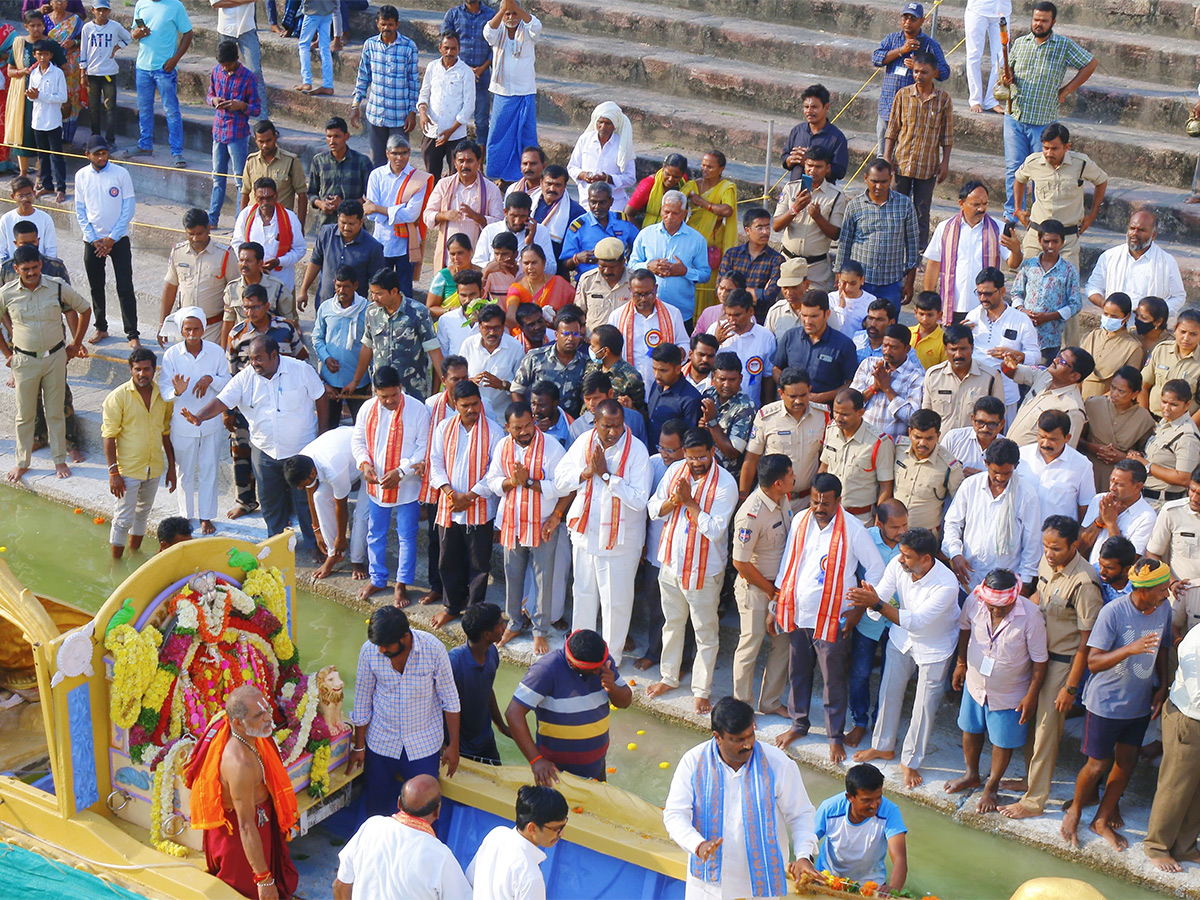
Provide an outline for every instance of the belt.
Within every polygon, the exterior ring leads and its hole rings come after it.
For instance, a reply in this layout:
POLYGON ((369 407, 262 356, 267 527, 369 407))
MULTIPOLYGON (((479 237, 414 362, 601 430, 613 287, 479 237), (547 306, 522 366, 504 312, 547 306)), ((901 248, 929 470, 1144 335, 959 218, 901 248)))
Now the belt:
POLYGON ((845 512, 855 516, 870 512, 874 508, 874 504, 860 507, 843 507, 845 512))
POLYGON ((816 256, 803 256, 781 247, 781 251, 786 258, 791 259, 801 258, 805 260, 807 264, 812 265, 828 259, 828 253, 821 254, 816 256))
MULTIPOLYGON (((1070 236, 1079 234, 1079 225, 1073 225, 1071 226, 1064 226, 1064 232, 1065 236, 1070 236)), ((1031 228, 1039 234, 1041 233, 1042 223, 1031 223, 1031 228)))
POLYGON ((224 312, 222 311, 213 316, 208 317, 206 320, 206 326, 210 326, 219 322, 223 320, 224 312))
POLYGON ((47 358, 65 347, 65 341, 61 341, 53 347, 47 350, 37 351, 31 351, 20 348, 12 344, 12 350, 32 358, 47 358))
POLYGON ((1144 488, 1142 492, 1146 499, 1156 500, 1161 499, 1168 501, 1179 499, 1186 495, 1187 491, 1161 491, 1144 488))
POLYGON ((803 499, 809 497, 811 493, 811 487, 800 491, 793 492, 792 497, 794 499, 803 499))
POLYGON ((1048 653, 1049 660, 1052 661, 1065 664, 1073 664, 1073 657, 1064 654, 1048 653))

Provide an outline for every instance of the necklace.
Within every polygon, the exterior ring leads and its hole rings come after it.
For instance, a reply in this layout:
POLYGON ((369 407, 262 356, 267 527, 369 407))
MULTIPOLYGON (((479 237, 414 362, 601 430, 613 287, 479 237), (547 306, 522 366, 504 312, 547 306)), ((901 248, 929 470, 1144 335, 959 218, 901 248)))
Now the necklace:
POLYGON ((264 784, 266 784, 265 767, 256 747, 236 732, 231 730, 231 735, 241 743, 249 750, 253 753, 259 765, 264 784))

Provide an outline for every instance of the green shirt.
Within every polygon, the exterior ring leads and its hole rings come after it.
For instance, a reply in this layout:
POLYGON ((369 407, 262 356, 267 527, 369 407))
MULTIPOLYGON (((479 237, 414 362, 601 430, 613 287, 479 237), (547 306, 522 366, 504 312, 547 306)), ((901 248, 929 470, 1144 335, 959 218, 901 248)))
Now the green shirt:
POLYGON ((1043 126, 1059 120, 1058 91, 1064 82, 1064 77, 1068 68, 1081 69, 1093 60, 1092 54, 1068 38, 1054 33, 1040 45, 1032 34, 1026 34, 1015 40, 1010 51, 1010 61, 1018 91, 1012 106, 1012 119, 1030 126, 1043 126))

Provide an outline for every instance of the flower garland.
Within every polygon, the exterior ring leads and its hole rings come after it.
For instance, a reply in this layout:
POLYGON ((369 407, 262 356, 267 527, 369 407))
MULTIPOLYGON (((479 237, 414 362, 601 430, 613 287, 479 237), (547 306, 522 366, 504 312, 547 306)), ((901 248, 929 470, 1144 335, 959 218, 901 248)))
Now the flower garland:
POLYGON ((327 794, 330 786, 330 780, 329 765, 331 757, 331 746, 327 740, 323 745, 317 748, 313 754, 308 792, 314 798, 322 798, 327 794))
POLYGON ((162 852, 178 857, 187 856, 188 849, 164 836, 161 825, 174 814, 175 798, 175 778, 178 760, 185 750, 189 751, 196 745, 192 738, 184 738, 175 742, 155 770, 151 798, 151 841, 154 847, 162 852))
POLYGON ((294 763, 305 750, 309 741, 319 704, 318 694, 319 686, 315 678, 309 678, 308 683, 308 688, 297 707, 296 712, 300 720, 299 725, 295 731, 295 740, 290 752, 284 760, 285 765, 289 766, 294 763))
POLYGON ((128 729, 138 720, 144 696, 157 675, 158 649, 162 641, 162 634, 151 625, 139 632, 128 624, 116 626, 105 635, 104 647, 115 656, 110 701, 112 723, 123 729, 128 729))
POLYGON ((281 664, 292 659, 296 652, 286 627, 287 617, 287 603, 283 575, 277 567, 266 569, 260 567, 247 574, 243 582, 242 591, 261 602, 274 616, 280 624, 280 632, 269 635, 277 658, 281 664))

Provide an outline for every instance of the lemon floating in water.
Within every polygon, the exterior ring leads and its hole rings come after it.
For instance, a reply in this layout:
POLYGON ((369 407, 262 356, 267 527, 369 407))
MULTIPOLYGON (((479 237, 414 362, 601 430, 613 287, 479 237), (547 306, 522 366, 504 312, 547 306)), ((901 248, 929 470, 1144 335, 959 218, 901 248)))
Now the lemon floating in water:
POLYGON ((632 742, 627 745, 627 750, 631 751, 635 751, 638 749, 638 745, 632 742))
POLYGON ((659 763, 659 768, 664 770, 670 768, 670 762, 664 761, 659 763))
POLYGON ((639 736, 642 736, 646 734, 645 730, 639 730, 635 733, 639 736))
POLYGON ((8 552, 7 551, 7 547, 5 546, 0 546, 0 553, 8 552))

